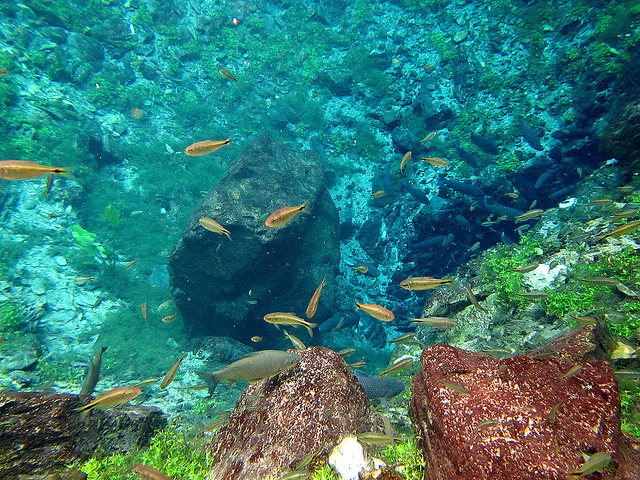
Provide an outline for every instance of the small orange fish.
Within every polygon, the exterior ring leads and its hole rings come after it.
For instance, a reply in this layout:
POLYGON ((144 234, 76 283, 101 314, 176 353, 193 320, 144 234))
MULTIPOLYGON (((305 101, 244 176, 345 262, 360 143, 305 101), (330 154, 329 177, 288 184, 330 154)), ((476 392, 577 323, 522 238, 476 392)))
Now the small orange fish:
POLYGON ((261 341, 262 341, 262 337, 258 336, 253 336, 252 338, 251 336, 251 341, 255 343, 257 343, 261 341))
POLYGON ((310 98, 313 98, 311 99, 318 97, 320 94, 320 92, 315 92, 317 93, 312 94, 310 98))
POLYGON ((316 312, 320 296, 323 288, 326 283, 326 275, 322 281, 313 294, 311 299, 306 310, 306 315, 309 319, 313 317, 316 312))
POLYGON ((380 198, 384 196, 385 194, 384 190, 379 190, 377 191, 372 193, 371 196, 371 197, 376 198, 380 198))
POLYGON ((3 68, 0 68, 0 75, 8 75, 9 73, 9 71, 3 68))
POLYGON ((176 374, 181 363, 187 355, 183 354, 179 360, 173 365, 162 380, 160 388, 165 390, 169 386, 175 377, 176 374))
POLYGON ((198 221, 203 228, 212 232, 220 234, 224 234, 231 240, 230 232, 216 221, 208 217, 201 217, 198 221))
POLYGON ((431 132, 420 141, 420 143, 424 143, 424 142, 432 140, 437 134, 438 133, 434 131, 432 132, 431 132))
POLYGON ((302 205, 290 207, 290 206, 281 208, 277 210, 273 213, 269 215, 265 222, 266 226, 274 228, 275 227, 279 227, 284 225, 294 218, 299 212, 307 212, 309 211, 305 208, 308 202, 304 202, 302 205))
POLYGON ((427 162, 431 164, 432 165, 440 167, 445 167, 449 165, 449 162, 441 158, 437 157, 422 157, 422 160, 427 162))
POLYGON ((142 302, 141 305, 141 312, 146 324, 148 325, 147 314, 147 304, 146 302, 142 302))
POLYGON ((382 321, 387 322, 393 321, 395 317, 394 313, 387 309, 379 305, 370 303, 362 304, 356 301, 356 310, 362 310, 367 314, 377 319, 382 321))
POLYGON ((35 178, 43 175, 54 174, 61 175, 71 179, 75 179, 70 172, 76 167, 53 167, 29 161, 15 160, 0 161, 0 179, 9 180, 21 180, 35 178))
POLYGON ((220 69, 219 71, 222 76, 227 79, 232 80, 237 82, 238 81, 236 77, 228 71, 224 69, 220 69))
POLYGON ((231 138, 230 136, 228 139, 221 141, 208 140, 197 142, 185 148, 184 153, 190 156, 201 156, 209 154, 214 152, 225 146, 230 144, 231 138))
POLYGON ((171 323, 175 320, 176 316, 175 312, 174 314, 170 314, 165 316, 161 319, 162 322, 167 323, 171 323))
POLYGON ((436 69, 435 68, 435 67, 431 65, 425 65, 421 67, 425 70, 425 71, 430 72, 436 69))
POLYGON ((141 389, 137 387, 120 386, 110 390, 102 394, 98 398, 83 406, 73 410, 81 412, 81 416, 84 418, 92 408, 96 408, 100 409, 122 404, 134 399, 141 393, 141 389))

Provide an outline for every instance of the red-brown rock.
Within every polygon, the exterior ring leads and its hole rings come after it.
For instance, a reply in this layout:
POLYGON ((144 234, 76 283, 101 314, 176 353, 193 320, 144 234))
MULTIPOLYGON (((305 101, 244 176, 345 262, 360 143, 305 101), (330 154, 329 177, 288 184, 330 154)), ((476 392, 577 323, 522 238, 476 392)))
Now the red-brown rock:
POLYGON ((211 451, 214 463, 210 476, 211 480, 260 480, 278 479, 310 453, 314 455, 314 461, 326 458, 333 447, 346 435, 371 430, 368 414, 368 399, 358 381, 341 357, 331 350, 323 347, 311 347, 301 353, 301 361, 284 372, 251 385, 242 395, 228 421, 211 443, 211 451))
POLYGON ((612 453, 612 464, 618 469, 596 474, 599 479, 640 479, 640 463, 631 443, 620 431, 620 403, 616 381, 611 367, 604 361, 581 362, 582 370, 571 377, 565 375, 577 362, 554 357, 539 359, 526 355, 500 360, 445 345, 426 347, 421 357, 422 369, 413 379, 410 407, 415 426, 419 431, 426 461, 425 478, 432 480, 489 479, 493 480, 564 479, 584 461, 581 452, 592 454, 599 451, 612 453), (442 382, 457 384, 470 391, 463 393, 446 386, 442 382), (490 421, 494 424, 481 424, 490 421))

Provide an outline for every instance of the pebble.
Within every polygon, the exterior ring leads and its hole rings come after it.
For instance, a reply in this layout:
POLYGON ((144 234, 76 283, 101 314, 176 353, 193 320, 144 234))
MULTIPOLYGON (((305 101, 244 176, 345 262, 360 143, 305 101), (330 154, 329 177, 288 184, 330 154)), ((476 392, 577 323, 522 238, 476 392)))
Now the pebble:
POLYGON ((61 256, 56 256, 55 255, 54 260, 59 266, 63 266, 67 265, 67 262, 65 258, 61 256))

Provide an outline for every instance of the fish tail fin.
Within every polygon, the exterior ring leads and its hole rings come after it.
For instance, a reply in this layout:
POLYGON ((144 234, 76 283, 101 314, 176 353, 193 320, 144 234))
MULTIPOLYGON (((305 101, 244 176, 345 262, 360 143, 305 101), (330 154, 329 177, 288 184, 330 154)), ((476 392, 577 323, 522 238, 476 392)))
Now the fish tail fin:
POLYGON ((53 173, 60 175, 71 180, 72 180, 76 181, 76 177, 72 174, 72 171, 76 168, 74 165, 73 167, 69 167, 57 168, 53 173))
POLYGON ((315 323, 309 323, 307 327, 307 325, 305 325, 309 333, 310 337, 313 337, 313 330, 311 330, 319 325, 315 323))
POLYGON ((231 242, 232 240, 232 238, 229 232, 224 232, 224 234, 228 237, 231 242))
POLYGON ((205 381, 206 385, 207 384, 209 395, 212 396, 219 381, 217 377, 214 372, 200 371, 196 373, 205 381))

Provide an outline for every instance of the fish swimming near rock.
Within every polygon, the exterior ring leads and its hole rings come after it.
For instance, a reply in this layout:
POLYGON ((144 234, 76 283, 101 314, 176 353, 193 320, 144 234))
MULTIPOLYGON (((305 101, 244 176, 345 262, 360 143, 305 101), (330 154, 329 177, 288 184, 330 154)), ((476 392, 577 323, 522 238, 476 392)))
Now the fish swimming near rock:
POLYGON ((174 379, 180 365, 186 356, 184 353, 179 360, 173 365, 162 380, 160 388, 163 389, 167 388, 174 379))
POLYGON ((486 136, 482 136, 473 134, 471 136, 471 141, 485 152, 492 155, 498 155, 499 152, 497 143, 492 139, 486 136))
POLYGON ((421 203, 426 205, 430 205, 429 199, 425 193, 421 190, 417 188, 412 186, 406 181, 403 176, 400 180, 402 190, 409 194, 416 200, 421 203))
POLYGON ((219 73, 225 78, 234 81, 238 81, 236 77, 230 72, 227 70, 223 69, 219 69, 219 73))
POLYGON ((248 355, 215 372, 201 371, 196 373, 207 383, 209 394, 212 396, 219 381, 225 381, 231 385, 238 381, 257 381, 284 371, 301 360, 300 354, 274 350, 262 350, 264 351, 255 352, 248 355))
POLYGON ((320 297, 323 288, 326 283, 326 275, 322 280, 322 281, 316 289, 313 294, 307 307, 306 312, 306 317, 310 319, 315 315, 320 297))
POLYGON ((414 291, 415 290, 423 290, 434 289, 440 286, 453 284, 453 279, 440 279, 432 277, 412 277, 402 280, 399 284, 403 289, 414 291))
POLYGON ((484 198, 483 203, 484 208, 491 213, 498 216, 506 216, 509 218, 514 219, 524 214, 526 212, 513 208, 509 207, 496 203, 491 203, 487 201, 488 198, 485 194, 484 198))
POLYGON ((110 390, 104 393, 97 398, 86 405, 73 410, 80 412, 83 419, 94 408, 102 409, 122 404, 134 399, 141 393, 141 389, 138 387, 121 386, 110 390))
POLYGON ((208 217, 201 217, 198 221, 201 226, 207 230, 215 233, 222 234, 226 235, 232 241, 229 230, 224 227, 216 221, 208 217))
POLYGON ((53 167, 29 161, 17 160, 0 161, 0 179, 9 180, 23 180, 35 178, 44 175, 60 175, 70 179, 76 179, 71 172, 76 167, 53 167))
POLYGON ((358 370, 354 370, 354 374, 365 391, 369 399, 384 399, 393 397, 401 393, 405 388, 405 383, 396 380, 384 378, 377 376, 368 376, 365 372, 358 370))
POLYGON ((525 141, 533 148, 538 151, 544 150, 541 144, 540 139, 536 131, 527 127, 525 123, 523 117, 519 119, 518 126, 520 133, 525 141))
POLYGON ((450 180, 445 178, 441 178, 440 183, 445 186, 465 195, 473 197, 479 197, 485 195, 483 190, 479 186, 472 183, 466 182, 459 182, 454 180, 450 180))
POLYGON ((230 137, 225 140, 221 141, 210 140, 206 140, 194 143, 185 148, 184 153, 190 156, 201 156, 209 154, 214 152, 227 145, 229 145, 232 137, 230 137))
POLYGON ((96 385, 99 380, 99 376, 100 372, 102 355, 109 347, 101 347, 96 355, 93 360, 83 384, 83 385, 80 391, 80 395, 90 395, 94 390, 96 385))
POLYGON ((476 159, 473 154, 461 147, 459 141, 454 144, 455 149, 458 154, 459 158, 472 167, 477 168, 478 164, 476 159))
POLYGON ((273 228, 283 226, 294 218, 298 213, 303 212, 308 213, 309 211, 305 208, 308 202, 304 202, 304 203, 298 206, 289 206, 281 208, 272 213, 268 217, 265 221, 265 226, 273 228))

